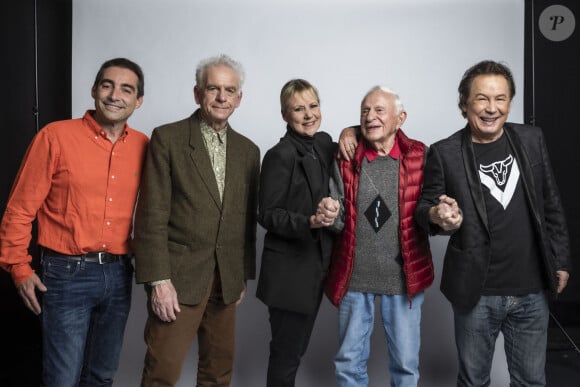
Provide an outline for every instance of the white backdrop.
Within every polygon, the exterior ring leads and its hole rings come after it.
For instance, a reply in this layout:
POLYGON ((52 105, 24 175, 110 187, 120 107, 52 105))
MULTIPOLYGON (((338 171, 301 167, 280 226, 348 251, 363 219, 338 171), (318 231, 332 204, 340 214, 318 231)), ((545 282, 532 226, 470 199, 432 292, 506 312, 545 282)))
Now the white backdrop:
MULTIPOLYGON (((93 106, 90 89, 100 63, 122 55, 139 63, 145 72, 145 96, 143 105, 130 120, 130 125, 149 135, 155 126, 187 117, 196 108, 192 94, 195 67, 201 59, 225 52, 243 64, 247 73, 242 104, 232 117, 231 126, 255 141, 264 153, 283 135, 285 126, 280 117, 279 94, 282 85, 291 78, 300 77, 311 81, 320 91, 323 120, 321 128, 337 138, 341 128, 358 122, 360 99, 372 85, 383 84, 399 93, 408 112, 408 118, 403 128, 408 135, 429 144, 454 132, 466 124, 457 107, 457 86, 464 71, 479 60, 490 59, 506 62, 513 70, 518 91, 512 105, 511 121, 522 122, 523 111, 524 0, 294 0, 290 1, 260 0, 73 0, 72 112, 75 118, 93 106)), ((435 283, 427 292, 423 312, 421 361, 421 386, 448 386, 454 384, 456 365, 451 308, 439 291, 440 273, 446 238, 436 237, 431 240, 437 272, 435 283)), ((238 308, 237 349, 233 387, 264 386, 268 353, 269 327, 266 307, 254 298, 256 282, 251 281, 247 300, 238 308)), ((336 346, 336 310, 325 300, 297 380, 299 386, 332 386, 334 382, 332 359, 336 346)), ((144 289, 136 284, 120 367, 114 386, 135 386, 139 382, 145 348, 142 337, 146 314, 144 289)), ((384 332, 376 325, 369 364, 370 386, 384 386, 388 378, 384 332)), ((499 340, 494 363, 492 386, 508 384, 502 344, 499 340)), ((195 379, 194 363, 196 349, 194 345, 178 386, 191 386, 195 379)), ((262 249, 263 230, 259 230, 258 252, 262 249)))

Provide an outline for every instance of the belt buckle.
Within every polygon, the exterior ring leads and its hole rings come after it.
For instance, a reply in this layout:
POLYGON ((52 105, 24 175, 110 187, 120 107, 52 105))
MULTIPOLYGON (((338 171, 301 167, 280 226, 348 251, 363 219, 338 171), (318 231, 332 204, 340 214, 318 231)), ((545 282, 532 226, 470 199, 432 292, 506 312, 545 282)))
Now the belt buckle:
POLYGON ((107 262, 103 262, 103 259, 106 257, 107 253, 105 252, 100 252, 96 253, 98 254, 98 260, 99 264, 103 264, 107 262))

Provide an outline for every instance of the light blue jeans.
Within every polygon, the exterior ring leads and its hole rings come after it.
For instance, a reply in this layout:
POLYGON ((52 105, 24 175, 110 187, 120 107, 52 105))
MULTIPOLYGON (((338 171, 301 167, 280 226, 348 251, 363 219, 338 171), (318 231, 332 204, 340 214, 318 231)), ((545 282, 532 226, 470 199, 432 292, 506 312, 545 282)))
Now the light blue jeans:
POLYGON ((510 378, 510 387, 533 387, 546 386, 545 369, 547 338, 547 331, 549 320, 549 309, 547 297, 544 292, 540 292, 523 296, 482 296, 478 303, 473 309, 466 311, 454 307, 455 335, 459 365, 457 386, 490 386, 490 374, 496 341, 500 331, 504 337, 504 345, 510 378))
POLYGON ((111 386, 118 365, 124 332, 131 301, 133 266, 129 258, 115 262, 104 264, 76 261, 63 257, 44 256, 42 260, 44 272, 43 281, 47 288, 42 301, 43 359, 43 387, 111 386))
POLYGON ((334 359, 338 387, 368 386, 367 362, 370 354, 370 341, 374 323, 375 303, 375 298, 380 298, 380 309, 384 330, 386 335, 389 358, 389 370, 391 378, 391 386, 406 387, 417 386, 419 375, 420 326, 421 314, 421 308, 424 298, 423 292, 414 296, 411 305, 407 295, 386 295, 348 291, 339 305, 339 349, 334 359))

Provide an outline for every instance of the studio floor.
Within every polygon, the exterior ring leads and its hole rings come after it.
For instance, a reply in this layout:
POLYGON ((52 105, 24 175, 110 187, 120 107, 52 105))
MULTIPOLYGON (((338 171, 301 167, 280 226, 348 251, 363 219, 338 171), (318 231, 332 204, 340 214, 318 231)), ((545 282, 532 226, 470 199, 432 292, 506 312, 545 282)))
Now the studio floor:
POLYGON ((576 387, 580 386, 580 353, 577 348, 580 344, 580 325, 576 326, 568 326, 562 331, 558 326, 550 326, 548 336, 548 346, 546 366, 546 379, 548 387, 576 387))

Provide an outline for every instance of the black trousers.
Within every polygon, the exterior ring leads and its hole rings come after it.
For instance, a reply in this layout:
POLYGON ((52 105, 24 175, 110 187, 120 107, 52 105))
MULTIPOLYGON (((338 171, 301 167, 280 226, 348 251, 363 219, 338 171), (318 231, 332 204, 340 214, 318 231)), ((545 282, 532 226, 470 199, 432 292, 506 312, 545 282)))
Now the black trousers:
POLYGON ((267 376, 267 387, 293 387, 295 384, 295 378, 300 364, 301 358, 306 352, 319 308, 321 299, 320 297, 315 311, 311 314, 304 314, 272 307, 269 307, 270 322, 271 328, 272 338, 270 342, 270 352, 267 376))

